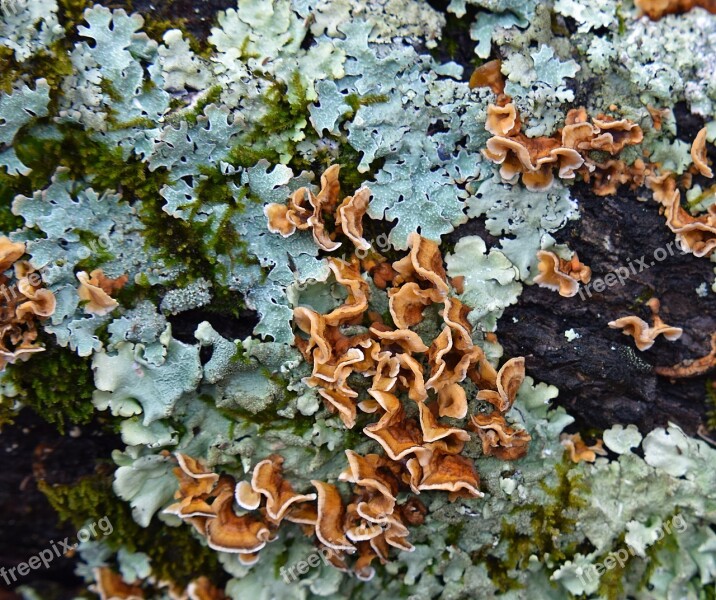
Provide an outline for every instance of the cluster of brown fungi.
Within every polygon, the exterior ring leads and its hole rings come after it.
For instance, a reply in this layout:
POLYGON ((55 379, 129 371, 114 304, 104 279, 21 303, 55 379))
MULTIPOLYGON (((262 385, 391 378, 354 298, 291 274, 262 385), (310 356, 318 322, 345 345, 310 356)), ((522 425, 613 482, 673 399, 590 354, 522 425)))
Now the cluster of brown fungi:
MULTIPOLYGON (((120 574, 108 567, 96 567, 94 571, 95 583, 92 590, 99 596, 100 600, 142 600, 146 598, 143 588, 136 583, 127 584, 120 574)), ((170 582, 156 582, 156 587, 166 592, 169 598, 173 600, 227 600, 227 596, 219 589, 211 583, 207 577, 202 576, 189 583, 185 590, 170 582)))
POLYGON ((9 363, 28 360, 32 354, 44 351, 44 346, 38 342, 38 322, 48 318, 54 313, 56 306, 55 294, 43 287, 41 277, 29 262, 21 259, 25 252, 25 243, 13 242, 6 237, 0 237, 0 319, 2 326, 0 337, 0 369, 9 363), (12 268, 14 277, 4 274, 12 268))
MULTIPOLYGON (((297 523, 337 568, 351 572, 364 581, 373 578, 373 561, 387 562, 391 548, 412 552, 408 526, 422 523, 427 510, 417 496, 424 491, 445 491, 451 500, 461 497, 481 498, 479 477, 472 460, 463 453, 473 431, 481 442, 483 454, 511 461, 525 455, 531 437, 525 430, 509 425, 505 417, 524 378, 524 358, 512 358, 497 371, 473 340, 468 308, 453 296, 438 245, 414 233, 409 239, 409 254, 391 263, 371 256, 368 260, 328 258, 334 280, 345 289, 345 301, 324 315, 304 305, 294 308, 295 343, 313 370, 305 384, 316 389, 328 410, 336 415, 349 430, 361 420, 363 434, 376 442, 376 452, 363 455, 346 448, 347 466, 337 479, 347 485, 342 492, 336 482, 312 480, 308 489, 298 490, 283 476, 283 458, 275 453, 256 463, 245 481, 214 473, 189 456, 177 455, 178 501, 166 510, 192 524, 212 548, 237 554, 241 563, 255 564, 263 547, 277 538, 281 522, 297 523), (425 311, 434 305, 441 322, 435 339, 425 340, 414 328, 422 323, 425 311), (376 286, 387 291, 390 319, 370 310, 371 289, 367 277, 372 277, 376 286), (469 417, 466 388, 473 389, 482 409, 469 417)), ((335 247, 335 235, 327 232, 323 213, 329 207, 340 212, 335 222, 358 249, 362 247, 362 199, 356 208, 355 198, 370 198, 367 187, 338 204, 337 167, 332 167, 323 174, 321 191, 297 190, 286 205, 272 204, 265 210, 272 230, 289 236, 297 229, 311 229, 323 247, 335 247)))
MULTIPOLYGON (((584 108, 571 109, 566 116, 564 125, 554 136, 528 137, 523 132, 519 113, 509 97, 504 94, 504 81, 499 60, 493 60, 476 69, 470 80, 471 87, 489 87, 496 96, 495 104, 488 106, 486 128, 492 135, 483 151, 485 157, 500 166, 500 175, 507 182, 515 183, 520 179, 527 189, 534 191, 548 190, 553 183, 555 175, 561 179, 574 179, 578 173, 592 188, 595 194, 602 196, 615 194, 621 185, 629 185, 633 190, 646 184, 659 204, 669 227, 682 249, 700 257, 710 257, 716 247, 716 207, 712 204, 704 214, 694 216, 682 206, 680 188, 690 189, 694 177, 713 178, 713 171, 707 153, 707 128, 701 128, 691 146, 692 166, 682 177, 663 170, 659 164, 648 162, 646 156, 628 164, 618 156, 626 147, 640 144, 643 139, 642 128, 627 119, 618 119, 605 115, 590 119, 584 108)), ((580 262, 576 253, 567 261, 548 249, 538 253, 538 274, 534 281, 539 285, 557 291, 561 296, 572 297, 578 292, 580 283, 589 283, 591 270, 580 262)), ((654 299, 652 326, 634 315, 614 320, 609 325, 633 337, 639 350, 646 350, 652 346, 656 337, 662 335, 669 340, 679 339, 682 329, 664 323, 658 315, 658 300, 654 299)), ((660 374, 678 377, 697 375, 716 365, 710 354, 700 359, 657 370, 660 374)), ((639 7, 653 18, 658 18, 666 14, 688 10, 694 3, 659 1, 653 2, 638 2, 639 7)), ((648 107, 656 131, 660 130, 664 116, 668 111, 648 107)), ((714 11, 714 3, 706 3, 705 8, 714 11)))
POLYGON ((615 193, 621 184, 641 185, 650 171, 647 164, 641 158, 630 165, 618 157, 625 147, 639 144, 643 139, 643 133, 640 127, 627 119, 618 119, 605 115, 590 119, 584 108, 572 109, 567 113, 564 126, 553 136, 528 137, 521 130, 521 120, 516 108, 508 96, 500 94, 496 104, 488 106, 486 128, 493 136, 488 140, 483 153, 490 161, 500 165, 500 175, 507 182, 516 183, 519 179, 530 191, 542 191, 550 189, 554 181, 555 173, 559 179, 574 179, 577 173, 587 182, 591 182, 596 195, 607 195, 615 193))

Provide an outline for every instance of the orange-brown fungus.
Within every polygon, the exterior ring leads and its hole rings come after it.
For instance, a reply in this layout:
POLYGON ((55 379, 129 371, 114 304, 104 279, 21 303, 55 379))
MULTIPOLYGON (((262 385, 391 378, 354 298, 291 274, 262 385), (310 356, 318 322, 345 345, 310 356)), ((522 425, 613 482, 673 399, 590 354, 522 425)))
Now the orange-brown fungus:
POLYGON ((362 221, 367 209, 371 193, 367 187, 362 187, 352 196, 345 197, 339 205, 340 185, 338 179, 340 165, 332 165, 321 175, 321 189, 317 195, 305 187, 299 188, 290 197, 287 205, 272 203, 265 206, 264 213, 268 221, 268 229, 287 238, 298 230, 311 230, 314 240, 319 247, 326 251, 333 251, 340 247, 341 243, 334 240, 338 231, 350 239, 356 248, 364 251, 370 249, 370 243, 362 237, 363 231, 362 221), (327 231, 325 225, 327 218, 335 221, 338 230, 332 234, 327 231))
MULTIPOLYGON (((187 595, 189 600, 227 600, 226 596, 220 589, 213 585, 207 577, 201 576, 189 584, 186 590, 187 595)), ((181 595, 177 596, 181 598, 181 595)))
POLYGON ((558 292, 562 297, 572 297, 578 293, 580 282, 586 284, 591 280, 591 269, 587 266, 580 262, 576 251, 571 260, 564 260, 551 251, 538 251, 537 256, 539 260, 538 267, 539 273, 534 280, 538 285, 558 292))
POLYGON ((703 127, 698 133, 692 144, 691 151, 692 160, 699 173, 705 177, 709 178, 713 178, 713 171, 708 162, 706 146, 707 127, 703 127))
POLYGON ((29 262, 20 260, 25 251, 25 244, 12 242, 4 235, 0 240, 0 318, 3 332, 0 336, 0 370, 8 363, 28 360, 32 354, 43 351, 44 347, 36 341, 38 336, 37 322, 48 318, 54 313, 56 306, 56 299, 51 291, 42 287, 42 279, 40 275, 29 262), (14 272, 14 277, 4 274, 12 268, 14 272))
POLYGON ((476 431, 482 443, 483 453, 489 456, 495 456, 500 459, 507 460, 515 460, 525 455, 531 438, 527 431, 516 429, 508 425, 503 415, 495 412, 488 415, 479 414, 472 416, 471 428, 476 431))
POLYGON ((642 351, 649 349, 654 343, 657 336, 662 335, 668 340, 673 341, 681 337, 683 330, 680 328, 667 325, 658 314, 660 307, 660 303, 656 298, 652 298, 647 304, 651 308, 653 325, 651 327, 643 320, 636 316, 628 316, 609 322, 609 327, 616 329, 622 329, 623 334, 632 336, 638 349, 642 351))
POLYGON ((653 127, 657 131, 661 131, 664 118, 668 117, 671 113, 671 109, 668 108, 660 109, 647 105, 647 109, 652 119, 653 127))
POLYGON ((700 376, 716 368, 716 333, 712 333, 710 342, 711 348, 709 353, 697 359, 688 359, 671 367, 656 367, 655 372, 662 376, 672 378, 686 378, 700 376))
POLYGON ((711 205, 706 213, 697 217, 693 216, 681 206, 681 192, 677 189, 672 193, 670 198, 664 201, 664 211, 667 225, 676 235, 676 239, 684 251, 689 251, 698 257, 710 256, 716 248, 716 205, 711 205))
POLYGON ((673 199, 673 195, 677 188, 677 184, 675 176, 671 172, 666 172, 659 175, 653 175, 646 178, 646 185, 653 193, 653 199, 664 206, 668 206, 673 199))
POLYGON ((597 440, 593 445, 589 446, 582 440, 581 436, 578 432, 577 434, 563 434, 561 437, 561 444, 566 448, 569 453, 570 459, 575 463, 583 461, 593 463, 596 459, 597 455, 606 456, 607 452, 603 448, 603 444, 602 440, 597 440))
POLYGON ((700 7, 716 15, 716 0, 635 0, 636 6, 652 20, 657 20, 666 15, 673 14, 679 14, 687 12, 696 7, 700 7))
POLYGON ((502 63, 498 58, 487 62, 475 69, 470 78, 469 85, 470 89, 488 87, 498 96, 504 94, 505 80, 501 70, 502 63))
POLYGON ((615 158, 625 147, 641 143, 643 136, 642 128, 626 119, 618 120, 602 115, 589 121, 584 108, 570 110, 566 117, 564 128, 554 135, 531 138, 522 133, 520 119, 513 104, 501 97, 496 105, 489 106, 486 128, 494 136, 488 140, 483 153, 490 161, 500 165, 500 175, 505 181, 516 183, 520 178, 527 189, 534 191, 549 189, 553 183, 555 170, 559 179, 572 179, 578 171, 587 182, 594 178, 594 191, 600 195, 613 194, 621 183, 640 185, 649 172, 646 164, 639 159, 631 166, 615 158), (613 158, 600 162, 593 158, 592 151, 607 153, 613 158))
POLYGON ((237 553, 246 565, 256 561, 262 547, 274 539, 281 520, 296 523, 328 553, 327 559, 339 569, 350 570, 363 581, 374 577, 373 561, 387 562, 392 548, 412 552, 408 526, 423 521, 426 508, 413 496, 427 490, 447 492, 450 501, 460 497, 481 498, 479 476, 472 459, 462 454, 471 437, 468 425, 482 441, 484 454, 514 461, 526 453, 530 437, 525 431, 511 427, 505 419, 524 377, 524 359, 512 358, 497 371, 473 341, 468 308, 452 296, 441 255, 436 244, 416 234, 409 236, 409 254, 389 266, 394 274, 386 283, 394 327, 381 322, 369 311, 370 290, 356 260, 353 264, 334 258, 328 260, 336 281, 346 289, 346 299, 339 307, 324 315, 304 306, 295 308, 296 344, 314 371, 304 382, 318 390, 328 410, 336 414, 347 428, 356 427, 360 418, 363 435, 375 441, 376 451, 365 455, 346 449, 347 467, 337 478, 352 488, 347 498, 334 483, 312 480, 312 490, 295 490, 283 477, 282 458, 274 454, 256 464, 249 479, 237 483, 231 477, 208 477, 201 466, 178 454, 179 501, 167 510, 194 524, 213 548, 237 553), (434 305, 443 327, 433 341, 426 340, 408 327, 421 321, 423 310, 434 305), (477 397, 491 413, 468 418, 467 382, 478 387, 477 397), (361 333, 348 334, 344 326, 363 325, 361 333), (359 387, 353 374, 365 378, 366 386, 359 387), (234 500, 242 512, 235 512, 234 500))
POLYGON ((109 294, 119 291, 124 285, 129 278, 125 275, 115 279, 111 279, 106 277, 101 269, 95 269, 88 275, 83 271, 78 272, 76 276, 80 284, 78 291, 79 298, 86 303, 84 307, 85 312, 101 316, 108 314, 114 310, 118 305, 117 301, 112 298, 109 294))
POLYGON ((142 588, 135 584, 128 584, 124 582, 122 576, 108 567, 98 567, 93 570, 95 582, 94 590, 101 600, 141 600, 145 597, 142 588))

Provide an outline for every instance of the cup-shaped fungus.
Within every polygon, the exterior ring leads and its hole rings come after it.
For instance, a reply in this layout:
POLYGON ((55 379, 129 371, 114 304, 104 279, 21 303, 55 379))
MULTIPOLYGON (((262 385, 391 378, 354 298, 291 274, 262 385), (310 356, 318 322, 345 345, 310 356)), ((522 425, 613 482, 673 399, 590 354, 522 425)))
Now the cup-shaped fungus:
POLYGON ((565 447, 569 453, 570 460, 575 463, 583 461, 593 463, 596 459, 597 455, 606 457, 607 453, 603 448, 603 444, 602 440, 597 440, 593 445, 589 446, 583 441, 580 434, 575 434, 563 434, 561 437, 561 445, 565 447))
POLYGON ((503 415, 496 411, 489 414, 475 414, 471 420, 471 428, 476 431, 482 443, 483 453, 487 456, 494 456, 503 460, 517 460, 526 454, 531 437, 527 431, 514 428, 508 425, 503 415))
POLYGON ((632 336, 638 349, 642 351, 646 350, 652 347, 656 339, 659 335, 663 335, 667 340, 672 341, 679 339, 684 331, 681 328, 668 325, 664 322, 658 314, 660 303, 656 298, 652 298, 648 303, 652 313, 653 326, 649 326, 644 320, 634 315, 626 316, 608 323, 609 327, 616 329, 621 329, 623 334, 632 336))
POLYGON ((696 257, 710 256, 716 247, 716 210, 711 206, 706 214, 695 217, 690 214, 681 206, 679 190, 675 190, 666 204, 665 213, 667 226, 676 234, 676 238, 683 250, 688 248, 696 257))
POLYGON ((579 282, 588 283, 591 278, 591 269, 579 261, 578 256, 574 253, 573 258, 569 261, 562 259, 550 251, 541 250, 537 252, 539 274, 533 279, 539 286, 556 291, 563 297, 572 297, 579 292, 579 282))
POLYGON ((101 316, 111 313, 119 304, 100 285, 100 277, 102 274, 102 270, 95 270, 89 275, 84 271, 80 271, 75 275, 80 283, 78 290, 78 294, 81 300, 85 302, 84 308, 85 312, 101 316))
POLYGON ((291 484, 283 478, 281 466, 283 462, 283 458, 277 454, 272 456, 258 463, 254 468, 251 484, 252 490, 266 497, 266 516, 278 525, 292 504, 312 501, 316 499, 316 494, 300 494, 296 492, 291 484))
POLYGON ((269 231, 288 237, 294 234, 296 230, 311 230, 315 243, 322 249, 329 252, 336 250, 342 245, 334 239, 339 231, 348 238, 356 248, 365 251, 371 248, 370 243, 363 238, 363 228, 362 221, 367 209, 371 193, 367 187, 362 187, 352 196, 345 197, 339 205, 340 184, 338 179, 340 165, 332 165, 322 174, 320 191, 315 195, 308 187, 298 188, 290 197, 287 204, 271 203, 264 206, 264 214, 267 218, 269 231), (326 222, 329 217, 333 219, 337 229, 331 234, 326 228, 326 222))
POLYGON ((708 178, 713 178, 713 171, 708 164, 706 145, 707 128, 703 127, 698 133, 692 144, 690 151, 693 163, 701 175, 708 178))
POLYGON ((499 96, 504 93, 505 81, 501 71, 502 63, 498 58, 487 62, 476 68, 471 75, 469 82, 470 89, 485 87, 489 87, 493 93, 499 96))

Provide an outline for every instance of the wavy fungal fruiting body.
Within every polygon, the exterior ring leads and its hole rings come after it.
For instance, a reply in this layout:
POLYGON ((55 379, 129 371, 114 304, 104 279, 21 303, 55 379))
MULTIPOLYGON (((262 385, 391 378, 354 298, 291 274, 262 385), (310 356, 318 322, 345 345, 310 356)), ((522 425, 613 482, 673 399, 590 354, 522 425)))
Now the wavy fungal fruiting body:
POLYGON ((608 195, 616 192, 620 184, 640 185, 649 173, 643 160, 637 160, 632 166, 617 158, 624 148, 642 143, 643 133, 638 125, 626 119, 617 120, 604 114, 590 120, 584 108, 569 110, 566 116, 564 127, 553 136, 528 137, 521 131, 522 125, 516 108, 507 96, 499 96, 497 105, 489 105, 485 129, 494 136, 487 141, 483 154, 486 158, 500 166, 500 175, 506 182, 515 183, 520 179, 529 191, 543 191, 552 188, 555 170, 559 179, 573 179, 578 172, 588 183, 592 178, 595 194, 608 195), (594 150, 605 154, 610 158, 599 161, 592 154, 594 150))
POLYGON ((471 435, 462 427, 445 423, 442 418, 465 421, 469 404, 463 383, 468 379, 478 386, 477 398, 493 406, 492 413, 472 415, 467 424, 481 439, 484 454, 511 461, 525 455, 531 437, 526 431, 509 426, 505 418, 524 378, 524 358, 511 358, 496 372, 481 348, 473 343, 468 308, 452 295, 437 244, 414 234, 409 239, 410 254, 392 264, 392 287, 388 287, 389 311, 396 328, 374 318, 378 315, 370 310, 370 289, 358 265, 334 257, 328 260, 336 281, 346 289, 346 299, 341 305, 325 315, 303 306, 294 309, 297 345, 313 369, 305 383, 318 390, 328 409, 338 415, 348 429, 356 426, 359 412, 378 418, 363 427, 363 434, 379 443, 383 453, 362 455, 346 448, 348 466, 338 478, 352 485, 352 494, 346 502, 334 483, 312 480, 313 490, 301 494, 283 476, 281 455, 272 455, 254 465, 250 482, 208 472, 196 461, 179 453, 176 474, 180 482, 176 503, 166 510, 192 524, 215 550, 238 553, 242 563, 249 565, 259 560, 259 552, 274 539, 283 520, 296 523, 324 549, 333 565, 367 581, 374 575, 373 560, 388 561, 390 548, 412 552, 408 525, 425 512, 417 497, 398 504, 398 493, 419 494, 426 490, 447 491, 451 500, 461 497, 483 497, 473 460, 461 454, 471 435), (440 305, 444 328, 428 346, 412 328, 422 322, 424 310, 434 304, 440 305), (365 394, 353 389, 347 380, 355 373, 371 382, 365 394), (347 336, 341 328, 364 323, 370 322, 365 332, 347 336), (234 500, 242 510, 240 514, 234 510, 234 500))

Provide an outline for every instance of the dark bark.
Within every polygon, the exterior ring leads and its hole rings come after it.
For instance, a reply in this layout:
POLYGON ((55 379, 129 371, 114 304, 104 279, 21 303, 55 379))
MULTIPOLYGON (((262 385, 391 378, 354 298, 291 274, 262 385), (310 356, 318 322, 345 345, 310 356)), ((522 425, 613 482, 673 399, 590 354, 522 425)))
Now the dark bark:
MULTIPOLYGON (((3 467, 0 471, 0 512, 2 519, 0 530, 0 566, 8 569, 26 561, 59 540, 69 537, 73 541, 76 531, 70 526, 59 526, 56 514, 38 487, 38 481, 43 480, 51 484, 69 484, 94 473, 99 460, 107 461, 113 449, 122 446, 116 435, 109 434, 93 424, 81 428, 79 436, 60 435, 54 427, 44 422, 41 417, 26 409, 22 411, 12 426, 6 426, 0 435, 0 454, 3 458, 3 467)), ((48 592, 47 597, 73 597, 72 589, 80 587, 80 582, 74 574, 75 560, 63 557, 54 560, 48 569, 42 567, 16 579, 12 586, 31 583, 35 586, 52 587, 67 591, 59 596, 48 592)), ((0 600, 7 591, 6 582, 0 578, 0 600)))
POLYGON ((556 293, 536 286, 527 287, 517 305, 509 308, 499 325, 498 336, 509 355, 526 355, 527 370, 535 379, 556 385, 560 390, 559 402, 586 427, 601 429, 616 423, 635 423, 644 433, 673 420, 691 434, 704 422, 707 375, 671 381, 656 374, 653 367, 671 365, 688 358, 696 358, 710 352, 710 334, 716 330, 716 296, 710 291, 704 298, 697 296, 696 287, 703 282, 714 283, 713 262, 677 251, 660 262, 654 259, 654 250, 667 248, 675 236, 668 230, 655 202, 642 203, 631 193, 605 198, 596 197, 581 183, 574 188, 581 205, 581 219, 565 228, 558 237, 579 253, 580 259, 593 269, 593 279, 632 263, 637 271, 622 286, 618 283, 599 293, 592 291, 591 296, 563 298, 556 293), (671 342, 659 337, 652 348, 643 352, 636 350, 633 339, 607 326, 608 321, 633 313, 649 322, 650 312, 644 303, 651 297, 660 298, 663 321, 684 329, 681 339, 671 342), (566 340, 563 331, 573 328, 581 337, 571 343, 566 340), (648 268, 641 271, 637 261, 643 257, 648 268))

